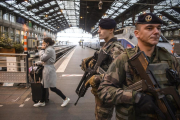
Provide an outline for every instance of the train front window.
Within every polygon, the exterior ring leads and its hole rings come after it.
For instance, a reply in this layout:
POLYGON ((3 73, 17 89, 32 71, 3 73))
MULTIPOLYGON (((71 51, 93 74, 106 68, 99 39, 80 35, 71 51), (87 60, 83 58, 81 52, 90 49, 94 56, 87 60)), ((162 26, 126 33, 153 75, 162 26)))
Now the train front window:
POLYGON ((159 41, 160 42, 164 41, 163 40, 160 36, 159 41))
POLYGON ((160 35, 159 42, 164 42, 162 43, 169 42, 165 39, 167 38, 164 38, 161 36, 160 35))
POLYGON ((116 30, 114 33, 114 35, 121 34, 123 34, 124 29, 118 29, 120 30, 116 30))

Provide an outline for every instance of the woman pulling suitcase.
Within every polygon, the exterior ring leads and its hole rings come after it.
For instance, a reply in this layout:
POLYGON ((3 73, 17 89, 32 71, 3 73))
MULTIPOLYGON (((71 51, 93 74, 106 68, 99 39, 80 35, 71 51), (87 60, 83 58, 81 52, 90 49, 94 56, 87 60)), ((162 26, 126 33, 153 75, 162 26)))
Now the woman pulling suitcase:
POLYGON ((45 106, 46 90, 45 88, 50 88, 50 90, 54 92, 58 95, 63 99, 63 103, 60 105, 63 107, 67 105, 70 100, 70 99, 63 94, 60 90, 56 88, 56 78, 57 78, 56 74, 56 70, 54 66, 55 60, 56 60, 56 56, 55 51, 53 47, 54 42, 51 38, 47 37, 48 38, 44 38, 44 40, 42 44, 42 48, 40 52, 39 51, 40 61, 36 62, 37 65, 42 65, 44 62, 43 76, 42 80, 43 88, 43 93, 42 100, 37 103, 33 105, 34 107, 45 106))

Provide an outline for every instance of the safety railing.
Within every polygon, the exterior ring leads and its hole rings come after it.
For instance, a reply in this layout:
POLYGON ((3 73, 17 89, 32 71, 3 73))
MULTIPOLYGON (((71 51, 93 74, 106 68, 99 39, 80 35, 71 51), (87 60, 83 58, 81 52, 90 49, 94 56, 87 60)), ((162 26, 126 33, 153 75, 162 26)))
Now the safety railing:
MULTIPOLYGON (((29 83, 29 78, 30 80, 29 73, 29 67, 32 66, 33 62, 34 61, 38 61, 34 58, 29 58, 29 55, 25 54, 6 53, 0 53, 0 68, 2 68, 2 70, 0 70, 0 82, 7 83, 26 83, 26 87, 28 87, 29 83)), ((72 45, 72 46, 63 47, 62 49, 58 49, 56 52, 56 61, 60 59, 63 56, 71 49, 75 47, 75 46, 72 45)), ((38 58, 37 58, 38 60, 40 59, 38 58)))
POLYGON ((0 53, 0 65, 1 69, 0 74, 0 82, 7 83, 26 83, 26 87, 28 87, 28 72, 29 74, 28 66, 30 66, 32 62, 30 60, 28 63, 28 58, 29 58, 27 54, 23 54, 7 53, 0 53))

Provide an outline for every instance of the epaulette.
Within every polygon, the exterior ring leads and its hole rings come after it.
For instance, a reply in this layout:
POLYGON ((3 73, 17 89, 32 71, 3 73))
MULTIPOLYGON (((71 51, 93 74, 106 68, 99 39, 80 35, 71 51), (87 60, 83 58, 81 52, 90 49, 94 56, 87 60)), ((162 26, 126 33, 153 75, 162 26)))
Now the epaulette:
POLYGON ((161 47, 157 46, 159 50, 161 50, 165 52, 168 52, 169 54, 168 50, 163 47, 161 47))
POLYGON ((169 56, 171 56, 169 52, 163 47, 161 47, 157 46, 158 50, 159 59, 162 60, 171 60, 171 57, 169 56))
POLYGON ((176 58, 172 53, 169 52, 167 49, 165 49, 164 47, 158 47, 160 50, 162 50, 163 52, 165 52, 166 55, 167 56, 169 57, 169 59, 172 59, 170 57, 176 58), (171 56, 169 57, 169 56, 171 56))
POLYGON ((159 60, 163 61, 167 61, 170 68, 172 68, 172 56, 171 58, 172 54, 167 51, 164 47, 161 47, 157 46, 158 48, 158 52, 159 60))

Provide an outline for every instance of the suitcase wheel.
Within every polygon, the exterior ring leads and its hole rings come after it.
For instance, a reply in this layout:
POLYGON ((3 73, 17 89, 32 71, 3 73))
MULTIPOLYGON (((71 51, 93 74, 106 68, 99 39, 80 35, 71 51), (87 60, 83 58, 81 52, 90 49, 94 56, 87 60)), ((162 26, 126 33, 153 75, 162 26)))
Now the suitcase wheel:
MULTIPOLYGON (((38 100, 33 100, 34 103, 38 103, 40 101, 38 100)), ((48 99, 44 102, 48 103, 49 101, 49 99, 48 99)))
POLYGON ((49 101, 49 99, 48 99, 44 102, 48 103, 49 101))
POLYGON ((34 103, 38 103, 40 101, 38 100, 33 100, 34 103))

